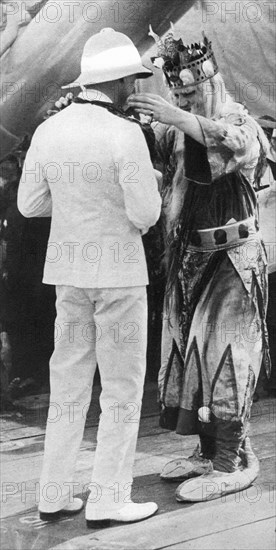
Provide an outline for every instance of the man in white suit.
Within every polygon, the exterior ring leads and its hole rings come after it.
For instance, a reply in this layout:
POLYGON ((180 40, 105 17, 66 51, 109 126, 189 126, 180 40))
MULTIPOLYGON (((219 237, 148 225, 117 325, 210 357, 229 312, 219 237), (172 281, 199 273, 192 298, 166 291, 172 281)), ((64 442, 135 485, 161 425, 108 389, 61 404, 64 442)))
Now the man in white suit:
POLYGON ((154 514, 158 508, 155 503, 133 503, 130 498, 133 465, 138 431, 146 362, 147 326, 146 286, 149 282, 141 236, 159 219, 161 204, 156 179, 144 137, 139 124, 124 117, 119 108, 133 90, 135 79, 150 76, 151 72, 143 66, 137 50, 129 38, 111 29, 104 29, 85 44, 82 60, 82 71, 79 79, 68 87, 81 86, 82 92, 74 103, 42 124, 36 131, 26 158, 18 195, 19 210, 26 217, 52 216, 52 220, 43 281, 56 286, 57 295, 56 344, 50 364, 51 400, 53 406, 48 416, 43 467, 41 479, 39 511, 41 519, 50 521, 80 511, 83 506, 82 499, 72 498, 74 469, 83 434, 86 412, 90 402, 95 369, 98 362, 102 385, 101 411, 89 498, 86 507, 86 519, 89 527, 106 525, 112 520, 125 522, 141 520, 154 514))

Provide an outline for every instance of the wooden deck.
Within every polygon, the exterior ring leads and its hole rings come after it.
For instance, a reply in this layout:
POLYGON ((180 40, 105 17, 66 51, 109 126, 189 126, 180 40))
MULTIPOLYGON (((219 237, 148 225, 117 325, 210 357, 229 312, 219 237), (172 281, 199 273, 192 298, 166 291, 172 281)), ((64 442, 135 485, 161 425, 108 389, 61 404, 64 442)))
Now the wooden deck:
MULTIPOLYGON (((177 483, 163 483, 159 477, 160 468, 171 458, 190 454, 198 438, 193 436, 185 438, 159 428, 155 384, 148 384, 146 388, 134 472, 135 480, 132 498, 137 501, 154 500, 160 507, 157 515, 141 523, 125 525, 118 524, 104 530, 87 530, 83 512, 77 516, 50 525, 40 520, 37 513, 38 483, 42 460, 46 413, 48 399, 47 395, 26 398, 19 402, 20 412, 1 414, 2 441, 1 446, 2 513, 1 550, 86 550, 162 550, 201 550, 230 550, 256 549, 269 550, 275 548, 275 424, 276 400, 263 396, 253 407, 251 430, 252 445, 261 462, 261 474, 252 487, 246 491, 208 502, 192 504, 176 502, 174 494, 177 483)), ((85 486, 89 481, 94 452, 99 406, 96 398, 89 413, 84 437, 78 459, 76 477, 76 494, 87 497, 85 486)))

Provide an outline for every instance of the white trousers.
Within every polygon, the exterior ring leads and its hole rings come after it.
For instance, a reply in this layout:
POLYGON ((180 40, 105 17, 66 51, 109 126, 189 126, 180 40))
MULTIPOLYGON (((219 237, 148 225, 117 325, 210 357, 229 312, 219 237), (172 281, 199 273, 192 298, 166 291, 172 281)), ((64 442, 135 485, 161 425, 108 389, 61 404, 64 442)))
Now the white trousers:
POLYGON ((46 433, 44 458, 40 486, 40 497, 39 510, 45 512, 56 512, 72 501, 73 490, 80 492, 73 481, 75 466, 83 435, 86 416, 91 399, 94 373, 98 362, 102 387, 100 399, 101 412, 89 499, 94 504, 96 515, 121 506, 129 501, 132 481, 132 472, 138 432, 146 364, 147 326, 147 308, 146 287, 109 288, 105 289, 84 289, 66 286, 57 286, 57 314, 55 332, 55 349, 50 362, 50 379, 51 391, 46 433))

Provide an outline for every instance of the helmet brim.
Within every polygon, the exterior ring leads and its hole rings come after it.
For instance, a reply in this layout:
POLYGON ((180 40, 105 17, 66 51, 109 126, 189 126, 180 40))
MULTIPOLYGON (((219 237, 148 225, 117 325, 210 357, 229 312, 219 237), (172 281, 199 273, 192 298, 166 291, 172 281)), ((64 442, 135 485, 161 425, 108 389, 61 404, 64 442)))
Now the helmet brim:
POLYGON ((61 86, 62 89, 72 88, 83 87, 90 85, 95 85, 97 84, 120 79, 129 76, 136 76, 137 79, 144 79, 153 76, 153 72, 149 69, 141 65, 137 70, 131 70, 124 72, 119 76, 116 75, 116 78, 112 78, 110 74, 106 70, 105 74, 97 75, 93 72, 89 73, 81 74, 78 79, 71 83, 61 86))

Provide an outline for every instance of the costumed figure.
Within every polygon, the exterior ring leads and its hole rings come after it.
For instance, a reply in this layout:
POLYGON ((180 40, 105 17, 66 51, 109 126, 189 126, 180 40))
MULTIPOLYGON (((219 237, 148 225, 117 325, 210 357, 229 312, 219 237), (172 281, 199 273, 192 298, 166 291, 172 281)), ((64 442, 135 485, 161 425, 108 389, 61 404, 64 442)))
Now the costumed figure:
POLYGON ((262 362, 269 374, 270 364, 265 320, 267 300, 267 266, 265 250, 259 230, 256 191, 262 172, 268 144, 261 128, 242 105, 235 103, 225 90, 224 82, 219 72, 211 44, 203 33, 203 42, 185 46, 181 39, 175 41, 172 29, 163 42, 151 29, 150 33, 157 42, 158 54, 153 63, 163 70, 165 82, 170 88, 173 104, 154 94, 135 94, 129 98, 129 106, 157 121, 154 126, 164 167, 163 208, 167 238, 167 280, 162 345, 162 362, 159 378, 161 413, 161 426, 185 435, 199 434, 200 445, 191 457, 173 460, 166 465, 161 474, 162 479, 185 480, 176 491, 177 500, 198 501, 211 499, 247 488, 258 475, 258 461, 251 448, 248 433, 249 421, 253 395, 262 362))

